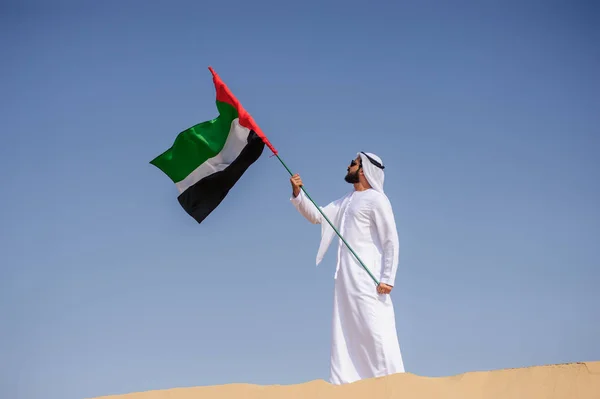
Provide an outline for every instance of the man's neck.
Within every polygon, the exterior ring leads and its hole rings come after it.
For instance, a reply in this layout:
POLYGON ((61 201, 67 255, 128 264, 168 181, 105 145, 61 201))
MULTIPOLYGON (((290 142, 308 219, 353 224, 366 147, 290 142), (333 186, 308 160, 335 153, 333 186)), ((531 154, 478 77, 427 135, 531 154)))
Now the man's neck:
POLYGON ((370 185, 361 183, 360 182, 358 183, 353 183, 355 191, 364 191, 369 189, 370 187, 371 189, 370 185))

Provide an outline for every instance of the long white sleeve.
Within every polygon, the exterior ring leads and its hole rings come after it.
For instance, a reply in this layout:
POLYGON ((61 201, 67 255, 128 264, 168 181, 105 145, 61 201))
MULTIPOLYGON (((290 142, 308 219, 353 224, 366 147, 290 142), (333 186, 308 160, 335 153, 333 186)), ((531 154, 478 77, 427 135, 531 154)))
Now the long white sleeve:
POLYGON ((320 224, 322 220, 322 216, 315 206, 305 194, 301 189, 299 196, 290 198, 290 200, 294 206, 300 213, 303 216, 310 222, 314 224, 320 224))
POLYGON ((394 285, 398 266, 399 254, 399 242, 394 215, 391 205, 387 197, 382 196, 373 203, 372 216, 373 222, 380 242, 383 255, 382 260, 380 282, 393 286, 394 285))
MULTIPOLYGON (((296 197, 289 198, 290 200, 299 213, 303 216, 310 222, 314 224, 321 224, 321 239, 318 250, 316 260, 317 265, 321 262, 334 236, 334 231, 316 207, 305 194, 302 190, 301 193, 296 197)), ((335 226, 339 226, 339 213, 343 203, 349 196, 348 194, 341 198, 331 202, 324 207, 319 207, 326 216, 335 226)))

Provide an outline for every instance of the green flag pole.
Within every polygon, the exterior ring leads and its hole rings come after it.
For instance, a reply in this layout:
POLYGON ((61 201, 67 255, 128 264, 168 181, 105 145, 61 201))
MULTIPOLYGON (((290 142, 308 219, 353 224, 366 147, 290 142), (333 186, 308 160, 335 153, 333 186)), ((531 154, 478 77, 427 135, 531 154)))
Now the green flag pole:
MULTIPOLYGON (((314 202, 306 190, 301 185, 301 190, 302 190, 332 228, 342 241, 355 257, 361 265, 367 272, 374 281, 376 285, 380 285, 378 281, 371 272, 365 265, 360 258, 341 235, 336 228, 323 212, 319 206, 314 202)), ((280 157, 278 153, 274 153, 274 154, 285 168, 291 176, 294 176, 292 172, 280 157)))

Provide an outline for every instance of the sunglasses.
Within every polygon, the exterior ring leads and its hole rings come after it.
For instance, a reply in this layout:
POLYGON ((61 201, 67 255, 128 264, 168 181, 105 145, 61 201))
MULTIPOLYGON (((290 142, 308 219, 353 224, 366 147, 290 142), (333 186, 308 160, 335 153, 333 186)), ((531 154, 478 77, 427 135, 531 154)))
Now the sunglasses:
MULTIPOLYGON (((350 164, 350 167, 355 167, 353 166, 357 165, 357 161, 354 159, 353 159, 350 164)), ((361 166, 363 165, 358 165, 361 166)))

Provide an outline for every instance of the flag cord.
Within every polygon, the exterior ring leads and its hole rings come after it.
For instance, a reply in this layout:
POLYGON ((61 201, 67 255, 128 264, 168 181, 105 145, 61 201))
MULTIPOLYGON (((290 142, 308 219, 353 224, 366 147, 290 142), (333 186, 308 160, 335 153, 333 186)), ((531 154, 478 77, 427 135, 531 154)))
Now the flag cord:
MULTIPOLYGON (((301 189, 329 224, 333 229, 342 241, 347 247, 374 281, 376 285, 380 285, 378 281, 373 275, 369 269, 368 269, 360 258, 350 246, 338 231, 332 223, 323 212, 319 206, 314 202, 306 190, 301 185, 301 189)), ((279 156, 276 152, 275 154, 274 154, 292 177, 293 173, 279 156)))

